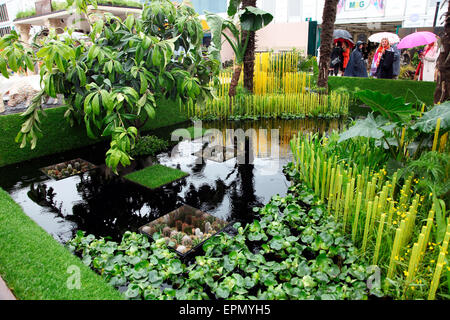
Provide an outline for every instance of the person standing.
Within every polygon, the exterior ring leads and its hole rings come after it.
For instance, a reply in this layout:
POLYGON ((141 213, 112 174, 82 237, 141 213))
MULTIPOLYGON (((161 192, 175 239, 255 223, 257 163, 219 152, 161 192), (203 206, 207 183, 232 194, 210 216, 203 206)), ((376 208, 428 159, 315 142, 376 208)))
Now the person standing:
POLYGON ((330 75, 332 75, 337 76, 343 65, 343 51, 341 42, 337 42, 335 45, 331 54, 330 71, 330 75))
POLYGON ((386 50, 390 48, 389 42, 388 39, 384 38, 385 39, 382 39, 380 44, 374 54, 371 66, 370 75, 374 77, 377 77, 377 71, 378 71, 381 59, 386 50))
POLYGON ((343 60, 342 71, 344 74, 347 67, 349 60, 350 56, 350 52, 349 45, 345 42, 343 42, 343 47, 342 45, 343 51, 343 60))
POLYGON ((384 38, 381 43, 381 55, 379 55, 379 59, 377 68, 376 73, 376 77, 380 79, 392 79, 393 77, 394 62, 395 54, 393 49, 390 45, 388 39, 384 38))
POLYGON ((363 50, 363 43, 362 41, 358 41, 356 45, 356 47, 353 51, 350 57, 347 67, 345 71, 344 76, 353 77, 362 77, 366 78, 368 77, 366 64, 362 50, 363 50))
POLYGON ((436 42, 430 44, 426 47, 422 56, 422 65, 420 77, 420 81, 435 81, 435 74, 437 61, 440 54, 440 50, 436 42))
POLYGON ((396 79, 397 79, 400 73, 401 57, 401 50, 397 48, 398 44, 394 44, 392 47, 394 52, 394 56, 393 71, 393 78, 396 79))

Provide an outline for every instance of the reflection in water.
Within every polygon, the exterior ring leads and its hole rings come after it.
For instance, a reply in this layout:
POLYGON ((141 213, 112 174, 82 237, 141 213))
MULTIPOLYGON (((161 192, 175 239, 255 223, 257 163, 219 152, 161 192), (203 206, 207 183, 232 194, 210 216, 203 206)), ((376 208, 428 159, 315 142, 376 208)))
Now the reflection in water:
MULTIPOLYGON (((234 157, 222 163, 206 159, 201 162, 195 154, 209 146, 200 139, 192 141, 181 141, 171 152, 160 154, 156 159, 146 158, 138 159, 129 167, 123 170, 119 176, 115 176, 103 165, 92 171, 58 181, 50 180, 38 172, 26 166, 22 169, 17 168, 8 173, 8 180, 1 184, 21 206, 28 215, 59 241, 64 242, 72 238, 77 229, 99 236, 110 236, 117 241, 126 230, 137 231, 139 227, 185 204, 192 206, 227 221, 252 221, 252 207, 263 205, 275 194, 285 195, 289 184, 282 173, 282 167, 291 160, 289 141, 292 136, 300 131, 323 131, 338 129, 341 123, 336 120, 326 121, 305 120, 267 120, 239 122, 215 122, 203 123, 203 128, 219 128, 225 145, 231 145, 238 149, 245 148, 245 165, 234 157), (147 167, 156 161, 167 166, 180 169, 190 174, 184 179, 155 190, 150 190, 121 178, 124 174, 147 167), (231 135, 227 135, 226 129, 255 129, 255 135, 241 141, 236 141, 231 135), (271 129, 279 129, 279 159, 273 155, 270 143, 272 136, 271 129), (268 166, 275 170, 267 170, 268 166)), ((29 165, 36 168, 51 164, 56 159, 70 160, 79 156, 98 165, 104 156, 104 146, 80 150, 78 154, 61 155, 33 161, 29 165)), ((170 140, 170 132, 160 133, 157 135, 170 140)))

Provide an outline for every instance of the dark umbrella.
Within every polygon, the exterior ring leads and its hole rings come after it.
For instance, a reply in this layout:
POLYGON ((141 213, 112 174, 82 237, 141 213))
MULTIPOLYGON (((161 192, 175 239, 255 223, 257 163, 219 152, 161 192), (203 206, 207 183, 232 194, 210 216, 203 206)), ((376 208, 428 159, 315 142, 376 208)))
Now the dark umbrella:
POLYGON ((353 48, 354 46, 353 38, 351 34, 347 31, 342 29, 337 29, 336 31, 335 29, 333 35, 334 43, 338 42, 346 42, 348 46, 348 47, 353 48))
POLYGON ((336 29, 338 30, 334 30, 333 37, 334 39, 338 39, 340 38, 348 40, 352 40, 353 38, 351 34, 347 31, 342 29, 336 29))
POLYGON ((355 45, 353 41, 349 39, 339 38, 335 39, 334 38, 334 43, 341 42, 341 43, 343 42, 347 43, 347 44, 349 48, 353 48, 355 45))

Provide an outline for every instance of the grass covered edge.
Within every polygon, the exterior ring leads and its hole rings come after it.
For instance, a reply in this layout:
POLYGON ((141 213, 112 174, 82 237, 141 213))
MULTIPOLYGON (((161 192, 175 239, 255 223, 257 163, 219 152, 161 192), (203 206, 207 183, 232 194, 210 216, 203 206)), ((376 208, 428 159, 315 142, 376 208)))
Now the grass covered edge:
POLYGON ((122 300, 123 296, 67 250, 25 214, 21 208, 4 190, 0 188, 0 275, 17 298, 23 300, 122 300), (77 284, 73 282, 79 274, 80 288, 69 289, 70 284, 77 284))

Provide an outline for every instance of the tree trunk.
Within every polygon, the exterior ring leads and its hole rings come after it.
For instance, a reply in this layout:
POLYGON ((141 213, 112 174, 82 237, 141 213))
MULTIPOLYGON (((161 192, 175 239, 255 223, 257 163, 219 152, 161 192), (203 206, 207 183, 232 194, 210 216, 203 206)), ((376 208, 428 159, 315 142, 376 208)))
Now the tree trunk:
POLYGON ((331 57, 333 39, 334 25, 336 19, 337 11, 337 5, 340 0, 326 0, 325 2, 322 20, 322 30, 321 37, 320 56, 319 71, 318 86, 322 88, 328 89, 328 77, 330 61, 330 55, 331 57))
POLYGON ((437 76, 437 85, 434 97, 435 104, 444 102, 450 99, 450 2, 449 0, 448 10, 446 14, 445 24, 444 31, 444 35, 441 39, 441 52, 437 64, 438 69, 437 76))
POLYGON ((236 94, 236 88, 237 88, 241 73, 242 69, 242 65, 235 65, 234 70, 233 77, 232 77, 229 91, 229 95, 230 97, 234 97, 236 94))
MULTIPOLYGON (((256 32, 250 32, 248 44, 245 54, 244 59, 244 88, 248 90, 251 93, 253 93, 254 81, 255 51, 256 47, 256 32)), ((243 0, 242 4, 242 8, 251 6, 256 7, 256 0, 243 0)), ((246 39, 247 35, 247 31, 243 31, 243 39, 246 39)))

